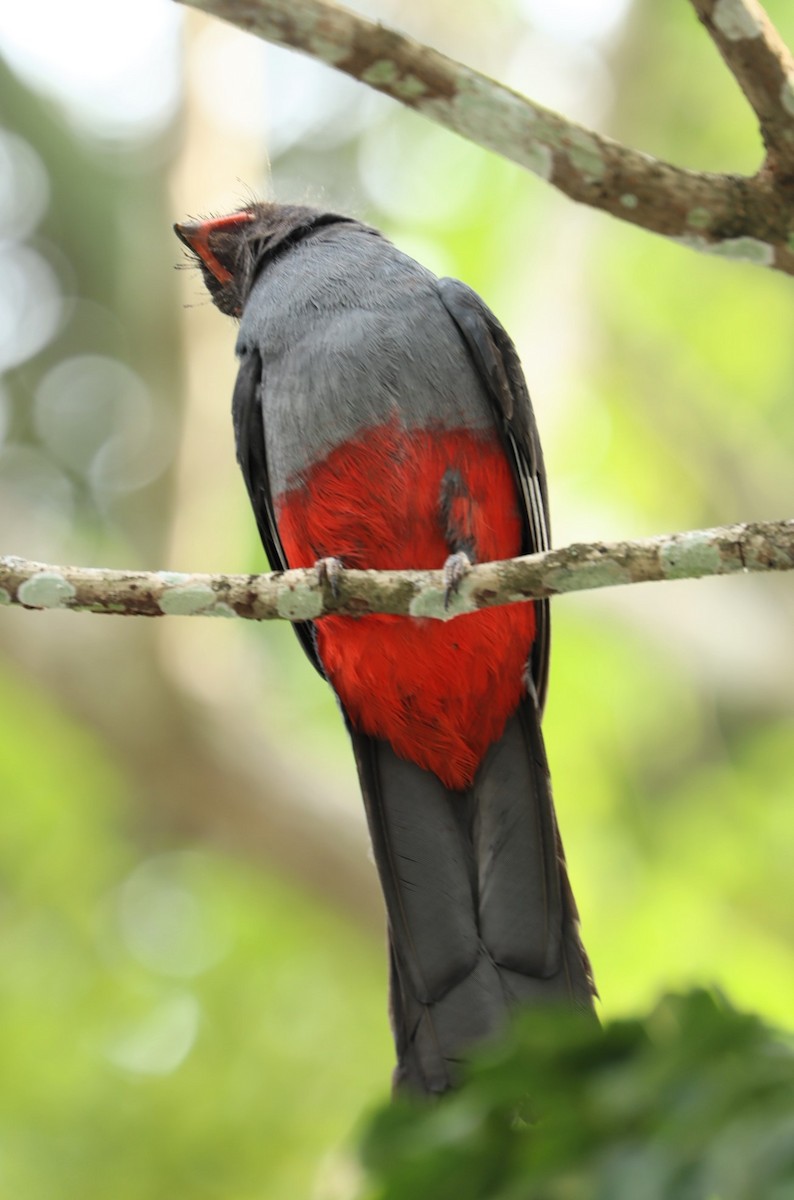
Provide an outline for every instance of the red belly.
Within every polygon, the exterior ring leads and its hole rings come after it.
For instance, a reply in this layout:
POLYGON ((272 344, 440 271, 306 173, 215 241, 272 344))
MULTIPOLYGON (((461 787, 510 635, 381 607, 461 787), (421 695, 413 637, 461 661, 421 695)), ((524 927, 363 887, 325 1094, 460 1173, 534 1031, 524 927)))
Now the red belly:
MULTIPOLYGON (((440 568, 453 548, 445 540, 451 512, 441 510, 442 480, 451 468, 465 484, 452 501, 453 528, 472 544, 477 561, 511 557, 520 552, 522 528, 514 481, 502 447, 495 433, 402 430, 396 423, 375 429, 337 449, 313 468, 304 484, 281 495, 277 512, 281 539, 290 566, 309 566, 322 557, 338 557, 346 567, 381 569, 440 568)), ((498 739, 524 691, 523 675, 535 630, 534 606, 520 603, 464 616, 448 622, 381 615, 360 618, 326 617, 317 622, 317 649, 333 686, 356 730, 388 740, 399 755, 433 771, 448 788, 462 789, 469 785, 487 748, 498 739)))

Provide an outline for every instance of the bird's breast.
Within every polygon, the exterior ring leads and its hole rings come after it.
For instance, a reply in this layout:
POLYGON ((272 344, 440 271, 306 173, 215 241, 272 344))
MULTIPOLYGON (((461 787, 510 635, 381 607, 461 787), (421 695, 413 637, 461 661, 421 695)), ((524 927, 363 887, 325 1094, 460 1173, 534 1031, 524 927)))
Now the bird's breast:
MULTIPOLYGON (((514 480, 496 429, 405 428, 396 417, 339 444, 275 497, 280 536, 289 563, 305 567, 324 557, 338 557, 344 566, 367 569, 440 568, 449 554, 461 549, 478 562, 511 557, 521 551, 522 524, 514 480)), ((368 734, 389 740, 399 754, 434 772, 450 788, 466 788, 489 745, 501 735, 506 721, 523 694, 523 674, 535 630, 533 605, 522 604, 484 611, 447 622, 390 616, 326 617, 317 623, 317 648, 330 680, 355 727, 368 734)))

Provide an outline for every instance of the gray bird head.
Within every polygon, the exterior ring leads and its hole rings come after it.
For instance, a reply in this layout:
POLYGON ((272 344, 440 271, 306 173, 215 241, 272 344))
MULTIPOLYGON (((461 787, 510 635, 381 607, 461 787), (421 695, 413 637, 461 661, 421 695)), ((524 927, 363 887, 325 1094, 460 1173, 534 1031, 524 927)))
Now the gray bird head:
POLYGON ((175 232, 199 265, 212 300, 223 314, 240 317, 258 272, 268 257, 298 240, 316 227, 350 221, 346 217, 301 206, 261 202, 252 204, 230 215, 174 225, 175 232))

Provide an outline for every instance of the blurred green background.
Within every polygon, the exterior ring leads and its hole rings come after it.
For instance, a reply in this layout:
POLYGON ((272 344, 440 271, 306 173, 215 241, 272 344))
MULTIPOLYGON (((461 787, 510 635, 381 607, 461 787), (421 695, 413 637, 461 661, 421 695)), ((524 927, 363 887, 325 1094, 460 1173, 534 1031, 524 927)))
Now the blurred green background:
MULTIPOLYGON (((555 544, 792 515, 794 316, 790 278, 698 255, 573 205, 530 176, 315 64, 157 0, 129 9, 83 0, 70 5, 6 6, 0 20, 0 551, 56 563, 239 572, 264 566, 235 462, 230 423, 234 326, 211 309, 196 272, 173 270, 184 262, 169 226, 184 215, 227 211, 253 193, 338 207, 374 223, 435 270, 465 278, 499 314, 521 352, 547 450, 555 544)), ((345 1151, 361 1113, 387 1095, 391 1062, 381 910, 348 747, 333 699, 305 661, 288 627, 178 618, 157 622, 5 610, 0 621, 0 1198, 292 1198, 348 1195, 352 1170, 345 1151)), ((794 581, 782 575, 640 587, 558 600, 546 732, 564 842, 606 1016, 647 1007, 662 990, 717 981, 732 1000, 790 1028, 794 975, 794 581)), ((359 6, 605 133, 691 168, 754 172, 761 155, 753 116, 687 3, 513 0, 475 6, 385 0, 359 6)), ((766 6, 791 43, 794 10, 781 0, 766 6)))

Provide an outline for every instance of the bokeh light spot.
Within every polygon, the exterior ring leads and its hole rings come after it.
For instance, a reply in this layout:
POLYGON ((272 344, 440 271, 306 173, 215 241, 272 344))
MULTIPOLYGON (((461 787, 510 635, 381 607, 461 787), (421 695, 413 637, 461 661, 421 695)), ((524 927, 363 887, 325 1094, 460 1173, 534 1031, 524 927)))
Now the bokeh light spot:
POLYGON ((75 0, 67 5, 57 0, 40 0, 35 4, 0 4, 0 42, 11 65, 24 79, 62 104, 73 120, 96 135, 126 137, 156 134, 172 117, 178 104, 179 75, 179 35, 181 16, 176 6, 157 0, 137 0, 133 11, 102 0, 75 0))
POLYGON ((138 1074, 166 1075, 176 1070, 185 1059, 194 1045, 200 1024, 201 1011, 198 999, 190 992, 175 992, 159 1000, 148 1014, 111 1039, 105 1050, 105 1055, 114 1065, 138 1074))
POLYGON ((118 891, 118 916, 124 941, 131 954, 149 969, 168 976, 193 977, 217 963, 228 951, 228 938, 210 912, 202 907, 199 890, 191 886, 191 877, 204 868, 205 858, 195 851, 163 854, 145 861, 127 879, 118 891))
POLYGON ((52 338, 58 329, 62 312, 62 301, 59 284, 53 269, 43 256, 29 246, 7 242, 0 245, 0 373, 26 361, 40 351, 52 338))
POLYGON ((15 241, 22 241, 34 232, 47 209, 49 198, 49 177, 41 158, 28 142, 9 130, 0 130, 0 237, 15 241))
POLYGON ((53 457, 89 480, 97 497, 137 489, 157 478, 169 460, 173 441, 165 427, 166 415, 155 411, 148 388, 139 375, 119 360, 99 355, 77 355, 61 361, 45 375, 36 391, 34 413, 37 432, 53 457))

